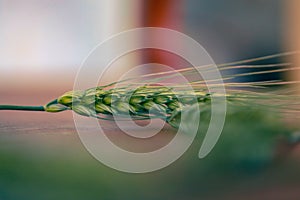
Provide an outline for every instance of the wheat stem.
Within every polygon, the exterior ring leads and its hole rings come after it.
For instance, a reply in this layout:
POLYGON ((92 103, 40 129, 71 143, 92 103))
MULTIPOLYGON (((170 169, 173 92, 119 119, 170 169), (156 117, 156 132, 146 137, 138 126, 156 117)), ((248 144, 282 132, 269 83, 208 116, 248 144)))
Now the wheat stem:
POLYGON ((13 105, 0 105, 0 110, 13 110, 28 111, 45 111, 44 107, 42 106, 29 106, 13 105))

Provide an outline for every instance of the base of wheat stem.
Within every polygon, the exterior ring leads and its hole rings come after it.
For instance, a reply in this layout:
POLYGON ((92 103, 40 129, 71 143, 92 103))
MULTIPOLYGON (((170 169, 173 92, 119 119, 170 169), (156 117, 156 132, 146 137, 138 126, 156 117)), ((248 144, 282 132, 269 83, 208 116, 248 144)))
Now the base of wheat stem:
POLYGON ((12 110, 27 111, 45 111, 44 106, 30 106, 14 105, 0 105, 0 110, 12 110))

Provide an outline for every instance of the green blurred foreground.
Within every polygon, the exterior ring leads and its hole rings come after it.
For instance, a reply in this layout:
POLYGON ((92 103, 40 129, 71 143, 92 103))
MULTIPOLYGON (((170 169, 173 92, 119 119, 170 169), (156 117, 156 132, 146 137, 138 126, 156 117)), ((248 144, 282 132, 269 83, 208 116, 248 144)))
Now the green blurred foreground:
MULTIPOLYGON (((70 113, 65 116, 60 114, 1 112, 0 118, 0 199, 21 199, 25 200, 44 199, 143 199, 292 199, 300 199, 300 169, 300 147, 289 143, 290 135, 294 130, 287 129, 283 124, 275 120, 272 115, 248 109, 240 111, 230 111, 227 118, 225 128, 218 143, 209 156, 200 160, 197 156, 203 136, 199 134, 191 147, 181 158, 171 165, 161 170, 145 174, 129 174, 116 171, 105 166, 93 158, 83 147, 75 131, 70 113)), ((113 138, 118 138, 121 134, 117 130, 113 131, 114 123, 105 122, 101 125, 112 129, 113 138)), ((158 135, 157 142, 161 136, 173 134, 174 130, 170 127, 166 127, 163 134, 158 135)), ((208 116, 203 115, 203 120, 208 116)), ((206 129, 204 124, 201 129, 206 129)))

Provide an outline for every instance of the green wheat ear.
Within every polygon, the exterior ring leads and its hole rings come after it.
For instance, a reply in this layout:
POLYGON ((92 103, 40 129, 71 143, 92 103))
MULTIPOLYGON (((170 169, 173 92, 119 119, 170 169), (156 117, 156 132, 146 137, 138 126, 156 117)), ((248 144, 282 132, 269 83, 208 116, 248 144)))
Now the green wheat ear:
MULTIPOLYGON (((268 74, 277 73, 299 69, 300 68, 290 67, 290 63, 285 63, 261 65, 249 65, 251 62, 294 54, 296 52, 290 52, 235 62, 218 65, 220 71, 247 69, 258 69, 257 71, 223 76, 226 81, 225 86, 227 94, 219 94, 209 92, 203 80, 189 82, 192 89, 186 89, 186 86, 178 83, 168 87, 160 86, 161 81, 176 77, 175 72, 165 72, 150 74, 130 79, 140 83, 136 84, 125 80, 113 83, 108 85, 80 91, 69 91, 56 99, 43 106, 28 106, 6 105, 0 105, 0 110, 15 110, 34 111, 59 112, 67 110, 71 110, 80 115, 97 118, 105 120, 113 120, 115 115, 119 116, 126 119, 131 118, 135 120, 144 120, 152 118, 158 118, 164 120, 172 126, 178 128, 180 121, 181 113, 187 110, 195 104, 199 105, 199 109, 209 106, 212 98, 226 97, 226 103, 235 106, 245 106, 256 107, 263 110, 268 108, 268 112, 278 112, 299 113, 300 96, 293 95, 293 91, 288 88, 283 86, 300 83, 296 81, 284 81, 276 80, 256 82, 236 82, 236 78, 254 76, 258 74, 268 74), (276 87, 284 87, 274 91, 268 90, 271 86, 276 87), (122 83, 121 86, 113 88, 117 83, 122 83)), ((191 76, 196 72, 195 68, 187 68, 176 71, 179 75, 191 76)), ((210 80, 212 87, 217 87, 216 80, 210 80)), ((204 70, 212 70, 205 66, 198 66, 204 70)))
POLYGON ((107 89, 103 86, 90 89, 83 91, 71 91, 64 94, 57 99, 44 106, 44 110, 48 112, 58 112, 66 110, 72 110, 78 114, 85 116, 94 117, 101 119, 112 120, 113 115, 125 118, 132 118, 136 120, 143 120, 153 118, 159 118, 164 120, 173 126, 178 128, 178 124, 175 123, 183 108, 201 102, 208 102, 210 95, 201 91, 192 91, 180 90, 174 91, 173 89, 162 86, 145 85, 133 89, 131 88, 117 88, 107 89))

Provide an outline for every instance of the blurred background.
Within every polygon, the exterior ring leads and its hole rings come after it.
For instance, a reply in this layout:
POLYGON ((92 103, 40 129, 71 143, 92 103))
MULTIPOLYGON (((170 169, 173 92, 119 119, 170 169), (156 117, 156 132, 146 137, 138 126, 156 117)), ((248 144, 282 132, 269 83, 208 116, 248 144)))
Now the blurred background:
MULTIPOLYGON (((68 0, 26 0, 0 0, 0 104, 11 104, 41 105, 72 89, 76 73, 84 59, 95 46, 117 33, 133 28, 150 26, 170 28, 185 33, 204 46, 216 63, 228 62, 300 49, 300 11, 300 0, 166 0, 162 1, 148 0, 102 0, 98 1, 68 0)), ((197 141, 194 147, 182 158, 169 167, 153 173, 140 175, 125 174, 108 168, 93 159, 83 147, 76 133, 70 112, 56 114, 38 113, 20 113, 4 110, 0 115, 0 199, 93 199, 97 198, 108 199, 130 199, 135 198, 154 199, 254 199, 300 199, 300 175, 299 170, 300 147, 291 148, 283 143, 270 144, 264 141, 258 144, 248 142, 257 140, 258 135, 248 138, 237 136, 236 140, 243 139, 241 145, 246 152, 260 148, 252 156, 241 159, 241 155, 232 147, 229 151, 232 156, 228 156, 228 146, 232 146, 229 140, 224 142, 208 160, 197 160, 197 151, 201 144, 197 141), (280 151, 273 164, 268 163, 272 156, 269 146, 279 146, 280 151), (283 152, 289 152, 288 156, 281 156, 283 152)), ((149 49, 139 54, 130 55, 115 64, 115 71, 106 76, 110 81, 137 64, 152 62, 158 62, 176 68, 186 67, 175 55, 149 49)), ((287 131, 283 128, 264 123, 264 119, 253 117, 256 133, 262 130, 272 133, 278 131, 287 131)), ((275 59, 268 62, 292 61, 296 66, 300 63, 299 56, 289 56, 287 60, 275 59)), ((300 73, 282 74, 287 80, 300 80, 300 73)), ((116 139, 120 136, 113 123, 106 125, 116 139)), ((232 129, 239 129, 241 123, 233 120, 233 126, 226 129, 229 134, 232 129)), ((141 148, 147 148, 147 144, 141 142, 141 148)), ((254 125, 245 123, 245 129, 254 125)), ((158 70, 149 68, 149 73, 158 70)), ((169 132, 162 137, 171 137, 169 132)), ((162 140, 154 139, 158 144, 162 140)))
MULTIPOLYGON (((10 1, 0 0, 0 23, 1 27, 0 36, 0 50, 1 90, 25 91, 27 88, 43 90, 47 89, 57 91, 56 86, 67 90, 71 88, 75 74, 83 61, 94 47, 114 34, 133 28, 147 26, 163 27, 178 30, 197 40, 208 52, 217 63, 221 63, 298 49, 299 42, 297 38, 299 32, 298 19, 298 1, 294 0, 287 1, 277 0, 230 0, 226 1, 216 0, 167 0, 160 2, 148 0, 144 1, 127 0, 129 1, 104 0, 88 2, 79 0, 73 1, 52 1, 48 0, 38 1, 33 0, 25 1, 12 0, 10 1)), ((172 55, 166 55, 162 53, 149 52, 144 55, 127 58, 126 64, 119 64, 118 69, 130 67, 136 63, 154 61, 165 63, 177 68, 177 62, 173 61, 172 55)))

